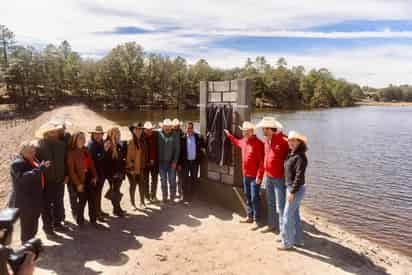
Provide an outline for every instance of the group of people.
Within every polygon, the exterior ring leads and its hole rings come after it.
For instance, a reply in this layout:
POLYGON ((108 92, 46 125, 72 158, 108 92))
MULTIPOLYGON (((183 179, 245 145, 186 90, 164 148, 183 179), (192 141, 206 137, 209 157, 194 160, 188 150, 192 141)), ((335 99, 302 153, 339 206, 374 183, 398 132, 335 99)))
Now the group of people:
POLYGON ((98 222, 104 222, 108 214, 103 211, 101 205, 104 183, 108 182, 109 188, 104 197, 110 200, 113 207, 113 215, 121 217, 126 214, 121 205, 123 195, 120 190, 123 182, 127 177, 129 184, 129 193, 131 205, 137 210, 135 199, 136 190, 139 189, 140 208, 145 208, 147 203, 176 203, 181 201, 186 204, 191 202, 194 195, 200 161, 204 152, 204 143, 199 134, 194 132, 194 122, 188 122, 184 132, 178 119, 166 119, 159 124, 160 129, 156 131, 150 120, 144 123, 138 122, 128 127, 132 137, 129 141, 122 140, 120 128, 114 127, 105 131, 100 125, 89 131, 90 139, 86 144, 86 133, 81 131, 70 133, 65 130, 71 123, 65 119, 57 118, 46 123, 35 133, 37 140, 21 143, 17 156, 11 165, 12 189, 9 206, 19 208, 21 225, 21 242, 25 243, 36 235, 40 216, 43 222, 43 229, 48 238, 56 236, 56 232, 67 231, 64 203, 65 186, 67 186, 72 216, 80 228, 85 225, 84 210, 88 204, 89 223, 97 229, 101 228, 98 222), (157 197, 158 174, 161 180, 161 202, 157 197))
POLYGON ((240 128, 244 136, 240 139, 234 137, 228 130, 224 131, 230 141, 242 151, 243 186, 247 202, 247 218, 240 223, 256 223, 252 230, 257 230, 261 228, 263 233, 274 232, 281 232, 278 240, 282 245, 277 248, 281 250, 289 250, 296 246, 303 246, 302 231, 299 208, 305 193, 305 173, 308 162, 306 155, 307 147, 307 138, 302 134, 292 130, 287 137, 282 132, 283 125, 273 117, 264 117, 256 126, 250 122, 245 121, 240 128), (260 217, 261 209, 260 191, 263 182, 266 190, 267 210, 267 227, 262 226, 260 217), (262 128, 264 138, 262 142, 256 135, 256 128, 262 128), (278 228, 275 223, 276 213, 278 214, 278 228))
MULTIPOLYGON (((121 217, 126 213, 121 206, 123 195, 120 190, 123 182, 127 177, 129 184, 129 193, 131 205, 136 209, 135 194, 139 188, 140 208, 144 208, 147 203, 175 203, 180 200, 186 204, 192 200, 197 182, 200 162, 205 153, 205 143, 202 137, 194 131, 194 123, 188 121, 185 132, 181 127, 179 120, 166 119, 159 124, 160 129, 156 131, 150 120, 144 123, 138 122, 129 127, 132 138, 127 141, 122 141, 120 129, 115 127, 105 131, 100 125, 87 132, 91 138, 86 144, 86 133, 79 131, 70 134, 65 129, 71 123, 63 119, 54 119, 41 127, 36 133, 38 140, 22 143, 17 156, 11 165, 13 189, 9 205, 20 209, 21 231, 21 239, 23 243, 36 236, 40 215, 43 221, 43 229, 48 237, 56 236, 55 231, 67 230, 65 222, 64 195, 67 186, 72 214, 80 228, 85 225, 84 212, 87 203, 90 224, 99 229, 99 222, 103 222, 109 214, 104 212, 101 206, 103 186, 107 180, 110 189, 103 196, 111 201, 113 208, 113 215, 121 217), (157 199, 158 174, 160 176, 162 200, 157 199)), ((281 250, 288 250, 303 244, 299 207, 305 193, 305 172, 307 165, 307 137, 292 130, 287 137, 282 131, 283 125, 273 117, 264 117, 256 126, 246 120, 241 127, 243 138, 236 138, 225 128, 224 133, 230 141, 242 151, 243 186, 247 202, 247 217, 241 223, 255 223, 254 230, 262 228, 262 232, 280 232, 281 250), (267 203, 267 225, 264 229, 261 222, 261 201, 260 196, 262 183, 265 187, 267 203), (256 135, 256 128, 262 128, 264 137, 262 141, 256 135), (278 228, 275 222, 278 213, 278 228)))

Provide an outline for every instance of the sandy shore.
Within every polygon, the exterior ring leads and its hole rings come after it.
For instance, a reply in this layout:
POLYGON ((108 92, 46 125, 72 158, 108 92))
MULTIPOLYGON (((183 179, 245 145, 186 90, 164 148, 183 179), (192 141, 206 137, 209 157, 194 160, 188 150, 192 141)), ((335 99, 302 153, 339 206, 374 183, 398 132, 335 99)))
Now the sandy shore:
POLYGON ((399 107, 408 107, 412 106, 412 102, 388 102, 370 101, 361 101, 354 103, 359 106, 382 106, 399 107))
MULTIPOLYGON (((46 240, 40 229, 39 236, 44 240, 46 250, 43 257, 38 263, 36 274, 117 274, 226 274, 404 274, 412 274, 412 260, 347 232, 308 211, 303 212, 306 248, 290 252, 277 252, 276 235, 251 231, 249 226, 238 224, 239 216, 217 206, 196 202, 189 206, 175 205, 162 208, 157 205, 150 205, 146 210, 132 211, 129 202, 129 196, 125 195, 122 204, 129 214, 127 218, 111 218, 104 225, 107 229, 98 233, 90 227, 80 231, 73 225, 72 229, 55 240, 46 240)), ((7 134, 11 139, 5 140, 5 130, 1 129, 1 168, 1 196, 0 200, 3 206, 10 188, 8 172, 9 156, 23 139, 30 139, 38 126, 53 115, 65 116, 74 123, 75 127, 69 130, 81 129, 86 130, 98 124, 106 128, 114 124, 82 106, 61 108, 45 113, 31 123, 7 130, 7 134)), ((111 209, 110 204, 104 199, 103 207, 108 213, 111 209)), ((128 130, 124 127, 122 131, 123 139, 129 136, 128 130)), ((124 182, 122 192, 127 194, 128 182, 124 182)), ((66 211, 68 220, 73 222, 71 215, 66 211)), ((18 231, 15 235, 15 243, 18 243, 18 231)), ((70 209, 66 200, 66 210, 70 209)))

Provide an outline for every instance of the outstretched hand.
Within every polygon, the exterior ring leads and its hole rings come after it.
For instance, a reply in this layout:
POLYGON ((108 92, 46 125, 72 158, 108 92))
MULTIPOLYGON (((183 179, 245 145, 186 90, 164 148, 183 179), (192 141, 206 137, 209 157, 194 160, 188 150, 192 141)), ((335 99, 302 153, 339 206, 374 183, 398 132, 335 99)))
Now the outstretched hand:
POLYGON ((223 130, 226 135, 229 135, 230 134, 229 130, 225 129, 223 130))

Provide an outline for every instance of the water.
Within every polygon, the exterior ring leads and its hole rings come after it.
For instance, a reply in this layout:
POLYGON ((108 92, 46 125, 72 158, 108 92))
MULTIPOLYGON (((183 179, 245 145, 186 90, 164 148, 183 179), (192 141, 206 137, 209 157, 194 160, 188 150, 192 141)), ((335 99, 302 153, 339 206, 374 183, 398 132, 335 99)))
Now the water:
MULTIPOLYGON (((255 122, 266 115, 274 115, 285 125, 286 131, 294 129, 305 133, 309 140, 308 192, 304 204, 313 211, 326 215, 328 219, 359 235, 378 242, 412 256, 412 136, 412 107, 376 107, 367 106, 351 108, 274 113, 270 112, 255 112, 252 117, 255 122)), ((159 121, 165 117, 178 117, 184 120, 199 121, 199 111, 190 111, 179 114, 171 111, 164 112, 105 112, 104 116, 121 124, 126 125, 137 119, 159 121)))

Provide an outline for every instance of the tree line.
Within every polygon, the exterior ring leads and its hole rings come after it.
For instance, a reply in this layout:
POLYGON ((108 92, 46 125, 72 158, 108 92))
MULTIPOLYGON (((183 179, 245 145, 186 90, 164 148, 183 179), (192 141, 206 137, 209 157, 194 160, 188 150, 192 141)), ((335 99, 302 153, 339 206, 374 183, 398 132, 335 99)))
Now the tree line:
POLYGON ((372 99, 376 101, 387 102, 412 102, 412 86, 408 85, 403 85, 397 86, 393 85, 389 85, 388 87, 380 89, 370 89, 369 88, 368 93, 372 99))
POLYGON ((68 41, 64 41, 59 45, 48 45, 42 49, 15 44, 14 33, 4 26, 0 25, 0 60, 1 66, 0 81, 6 82, 9 99, 19 103, 22 108, 41 102, 42 97, 55 102, 60 102, 72 98, 94 105, 103 105, 114 108, 136 108, 143 105, 152 106, 161 106, 165 108, 189 108, 197 105, 199 97, 199 83, 203 80, 214 81, 247 78, 253 80, 253 94, 258 106, 278 108, 322 108, 350 106, 365 96, 361 86, 334 77, 327 69, 314 69, 307 72, 303 66, 289 67, 285 59, 281 57, 273 66, 263 57, 258 57, 254 60, 248 58, 244 66, 230 69, 221 69, 210 66, 205 59, 201 59, 194 64, 189 64, 185 58, 179 56, 174 58, 161 54, 145 52, 141 46, 134 41, 118 45, 99 60, 81 57, 81 55, 72 49, 68 41))

